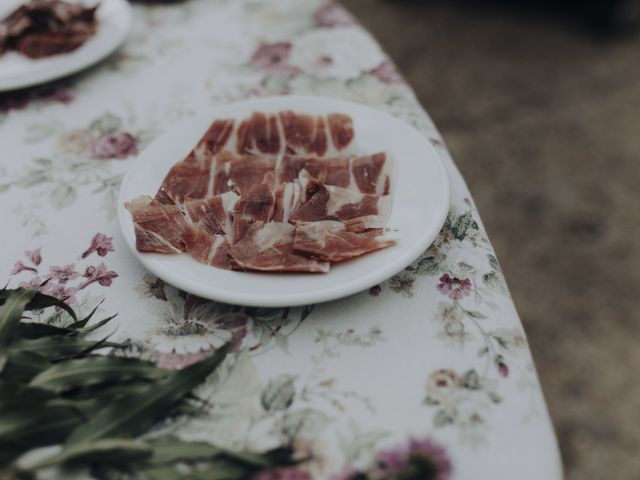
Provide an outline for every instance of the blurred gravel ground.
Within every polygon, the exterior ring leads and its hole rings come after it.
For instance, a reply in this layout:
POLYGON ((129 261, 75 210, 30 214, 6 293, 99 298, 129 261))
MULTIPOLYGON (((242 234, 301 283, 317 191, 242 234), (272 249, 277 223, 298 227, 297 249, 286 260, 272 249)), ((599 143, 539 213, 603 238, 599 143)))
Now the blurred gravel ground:
POLYGON ((640 384, 637 371, 640 366, 640 242, 640 36, 612 41, 597 40, 570 15, 524 7, 488 7, 486 2, 431 1, 344 0, 344 4, 368 27, 399 66, 440 129, 472 191, 501 262, 528 335, 562 449, 567 480, 603 479, 636 480, 640 478, 640 384))

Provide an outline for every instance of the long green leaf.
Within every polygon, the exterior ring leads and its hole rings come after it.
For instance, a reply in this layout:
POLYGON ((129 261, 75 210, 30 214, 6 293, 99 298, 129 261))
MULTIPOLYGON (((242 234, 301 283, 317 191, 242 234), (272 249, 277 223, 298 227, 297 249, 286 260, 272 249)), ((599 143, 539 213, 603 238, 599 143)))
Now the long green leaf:
POLYGON ((56 364, 39 374, 30 382, 30 386, 52 391, 61 392, 76 388, 111 382, 125 381, 134 378, 155 379, 167 376, 167 371, 156 367, 153 363, 136 359, 99 356, 94 356, 64 361, 56 364))
POLYGON ((0 445, 5 445, 22 452, 41 446, 54 444, 62 442, 76 428, 82 423, 83 419, 78 413, 70 409, 53 407, 36 410, 29 408, 19 411, 13 410, 0 415, 0 445))
POLYGON ((186 462, 211 459, 222 453, 221 449, 205 442, 188 442, 172 437, 164 437, 148 442, 153 450, 153 456, 146 462, 153 465, 170 464, 180 461, 186 462))
POLYGON ((10 347, 7 362, 1 376, 4 381, 16 383, 27 383, 36 375, 50 366, 50 363, 44 358, 36 354, 16 348, 16 341, 10 347))
POLYGON ((65 311, 72 317, 74 321, 77 321, 77 317, 73 309, 67 304, 63 300, 38 292, 35 295, 26 307, 26 310, 40 310, 51 307, 57 307, 65 311))
POLYGON ((217 447, 209 443, 203 442, 189 442, 173 437, 164 437, 149 442, 153 449, 153 456, 146 462, 154 465, 169 464, 181 461, 186 462, 202 461, 206 460, 223 459, 230 462, 235 462, 249 467, 262 468, 273 466, 273 462, 266 455, 241 452, 235 452, 222 448, 217 447))
POLYGON ((8 357, 8 347, 12 340, 14 332, 22 317, 25 307, 35 296, 37 290, 27 290, 21 289, 10 293, 6 298, 3 305, 0 308, 0 374, 4 368, 8 357))
POLYGON ((36 470, 57 465, 75 463, 81 462, 86 463, 103 463, 113 465, 131 464, 133 462, 139 462, 144 460, 152 455, 152 449, 144 443, 139 441, 123 439, 116 439, 108 438, 89 443, 84 443, 70 447, 65 448, 57 454, 51 457, 45 459, 32 467, 31 470, 36 470))
POLYGON ((89 341, 77 336, 55 336, 53 337, 44 337, 36 339, 23 339, 14 341, 11 348, 19 351, 28 352, 48 359, 52 362, 60 361, 81 354, 87 354, 96 349, 107 347, 121 347, 121 344, 114 343, 103 341, 89 341))
POLYGON ((77 331, 62 327, 59 327, 47 324, 31 322, 26 323, 22 321, 18 326, 16 333, 17 337, 25 339, 35 339, 44 337, 57 336, 76 335, 77 331))
POLYGON ((115 402, 88 422, 75 430, 68 439, 65 445, 70 446, 85 442, 113 436, 133 436, 143 433, 162 415, 166 415, 167 411, 199 384, 216 368, 221 364, 230 348, 228 344, 218 350, 210 357, 200 362, 173 374, 142 392, 125 397, 115 402))
POLYGON ((101 300, 93 309, 87 316, 69 325, 68 324, 68 328, 73 329, 80 329, 84 327, 93 316, 96 312, 104 300, 101 300))
POLYGON ((35 388, 28 387, 18 382, 13 382, 4 380, 0 380, 0 412, 7 412, 13 409, 38 408, 53 398, 53 393, 35 388))

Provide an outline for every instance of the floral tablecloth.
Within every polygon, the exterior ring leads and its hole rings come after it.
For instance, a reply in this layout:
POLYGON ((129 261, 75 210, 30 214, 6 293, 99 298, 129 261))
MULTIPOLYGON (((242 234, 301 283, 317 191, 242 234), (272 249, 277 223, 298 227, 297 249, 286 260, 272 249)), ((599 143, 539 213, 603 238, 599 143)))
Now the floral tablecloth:
POLYGON ((440 467, 440 479, 561 479, 558 449, 524 333, 497 260, 468 191, 435 127, 395 68, 369 34, 342 7, 313 0, 194 0, 161 6, 136 6, 134 31, 125 46, 107 61, 74 78, 31 90, 0 94, 0 215, 2 224, 0 270, 12 286, 37 284, 50 277, 43 289, 85 312, 104 299, 99 310, 105 314, 119 313, 112 339, 127 340, 131 350, 169 368, 179 368, 202 359, 224 343, 232 340, 235 351, 197 393, 210 401, 204 415, 160 426, 187 440, 205 440, 231 447, 258 450, 287 444, 312 458, 299 468, 315 478, 330 478, 351 467, 364 468, 381 455, 401 457, 406 449, 423 449, 440 467), (126 248, 115 217, 118 185, 134 158, 150 141, 183 120, 221 104, 250 97, 291 93, 340 97, 386 110, 422 132, 442 156, 451 180, 451 211, 438 239, 412 266, 387 282, 344 300, 296 309, 241 308, 202 300, 177 290, 146 273, 126 248))

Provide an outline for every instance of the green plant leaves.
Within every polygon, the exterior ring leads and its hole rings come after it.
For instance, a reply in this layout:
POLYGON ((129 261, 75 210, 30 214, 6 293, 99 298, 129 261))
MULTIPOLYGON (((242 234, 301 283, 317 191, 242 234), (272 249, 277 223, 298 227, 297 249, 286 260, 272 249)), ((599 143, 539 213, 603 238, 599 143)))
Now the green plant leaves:
POLYGON ((99 356, 89 357, 64 361, 56 364, 34 377, 29 384, 33 387, 58 392, 109 382, 124 381, 135 378, 152 379, 161 378, 167 376, 166 372, 147 362, 131 358, 118 358, 99 356))
POLYGON ((147 389, 122 398, 109 406, 71 434, 65 445, 70 446, 83 442, 93 441, 111 436, 134 436, 143 433, 159 418, 166 414, 168 410, 200 383, 223 361, 230 347, 226 345, 214 353, 211 357, 175 373, 151 386, 147 389))
POLYGON ((21 319, 26 306, 34 297, 37 291, 33 290, 18 290, 10 293, 5 299, 3 304, 0 308, 0 373, 4 369, 8 356, 8 347, 12 339, 13 333, 15 329, 18 325, 21 319))
MULTIPOLYGON (((276 451, 263 454, 229 451, 204 442, 186 442, 172 436, 148 440, 137 439, 159 420, 172 415, 191 415, 197 412, 187 401, 194 398, 192 390, 209 376, 224 360, 231 347, 227 344, 210 357, 180 371, 163 370, 147 360, 117 356, 117 349, 124 345, 103 340, 88 341, 86 335, 108 323, 113 316, 87 326, 98 307, 81 320, 63 301, 31 290, 0 290, 0 467, 8 466, 23 454, 35 448, 62 444, 62 450, 25 469, 10 471, 10 478, 35 478, 36 471, 47 467, 72 465, 96 467, 129 475, 135 473, 151 480, 182 478, 216 480, 239 480, 266 468, 291 464, 292 452, 276 451), (57 306, 69 313, 74 322, 63 326, 21 321, 26 310, 41 310, 57 306), (115 354, 99 355, 95 353, 106 347, 116 349, 115 354), (176 469, 177 464, 189 466, 187 474, 176 469)), ((293 399, 293 378, 284 376, 265 390, 263 401, 275 410, 286 408, 293 399)), ((309 427, 307 415, 302 415, 289 426, 296 430, 309 427)))

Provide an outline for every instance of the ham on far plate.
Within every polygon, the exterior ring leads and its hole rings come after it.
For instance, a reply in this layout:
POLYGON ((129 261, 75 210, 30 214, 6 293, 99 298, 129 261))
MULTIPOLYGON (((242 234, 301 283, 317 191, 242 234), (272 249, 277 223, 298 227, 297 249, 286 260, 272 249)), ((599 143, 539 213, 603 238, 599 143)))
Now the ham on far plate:
POLYGON ((216 119, 189 154, 170 169, 154 196, 141 196, 124 203, 134 222, 136 249, 140 252, 189 255, 199 262, 221 269, 262 272, 292 272, 327 273, 331 265, 396 245, 396 241, 383 237, 390 217, 393 198, 393 161, 389 153, 383 151, 363 153, 355 149, 353 121, 350 116, 340 113, 313 115, 284 110, 274 113, 255 112, 243 119, 216 119))

